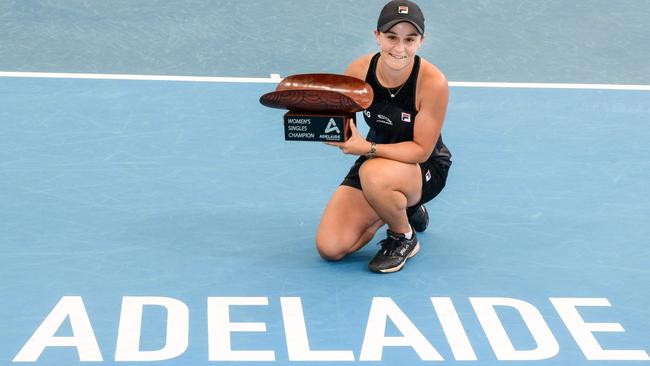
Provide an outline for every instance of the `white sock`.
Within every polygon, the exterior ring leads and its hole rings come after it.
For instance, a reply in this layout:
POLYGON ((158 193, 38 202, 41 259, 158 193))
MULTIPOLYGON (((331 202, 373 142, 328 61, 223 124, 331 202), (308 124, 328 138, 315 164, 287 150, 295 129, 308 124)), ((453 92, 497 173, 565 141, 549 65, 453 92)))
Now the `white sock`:
POLYGON ((410 232, 404 234, 406 238, 406 239, 410 240, 412 237, 413 232, 412 231, 408 231, 410 232))

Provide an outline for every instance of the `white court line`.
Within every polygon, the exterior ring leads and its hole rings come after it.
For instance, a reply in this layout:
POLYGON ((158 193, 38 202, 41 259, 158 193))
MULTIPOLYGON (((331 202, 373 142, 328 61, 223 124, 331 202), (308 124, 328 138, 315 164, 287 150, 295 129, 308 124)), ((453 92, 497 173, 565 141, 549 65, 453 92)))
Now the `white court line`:
MULTIPOLYGON (((52 78, 75 79, 131 80, 154 81, 210 82, 217 83, 279 83, 282 79, 279 74, 271 74, 266 78, 244 77, 213 77, 191 76, 151 75, 106 74, 64 73, 28 72, 8 72, 0 71, 0 77, 31 78, 52 78)), ((452 81, 448 84, 453 87, 498 88, 521 88, 544 89, 581 89, 604 90, 617 90, 650 91, 650 85, 594 84, 547 83, 524 83, 502 82, 454 82, 452 81)))
POLYGON ((266 78, 240 77, 210 77, 188 76, 154 75, 107 74, 62 73, 28 72, 6 72, 0 71, 0 77, 31 78, 52 78, 75 79, 91 79, 114 80, 128 80, 151 81, 173 81, 196 82, 231 83, 277 83, 281 81, 280 74, 270 74, 270 77, 266 78))
POLYGON ((522 88, 545 89, 581 89, 604 90, 625 90, 650 91, 650 85, 633 85, 611 84, 580 84, 558 83, 523 83, 501 82, 449 82, 449 86, 462 87, 493 88, 522 88))

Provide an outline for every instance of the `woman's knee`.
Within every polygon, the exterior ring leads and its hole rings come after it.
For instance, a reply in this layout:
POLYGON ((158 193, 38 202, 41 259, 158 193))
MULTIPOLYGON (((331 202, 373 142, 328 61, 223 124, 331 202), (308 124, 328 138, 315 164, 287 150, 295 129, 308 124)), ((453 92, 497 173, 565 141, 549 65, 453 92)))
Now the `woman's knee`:
POLYGON ((386 168, 382 158, 377 158, 375 159, 370 159, 364 162, 359 171, 359 174, 362 186, 364 190, 378 188, 387 187, 391 179, 390 174, 386 168))
POLYGON ((324 259, 330 261, 338 261, 344 258, 348 253, 344 246, 337 243, 332 240, 328 240, 320 236, 317 236, 316 241, 316 247, 320 256, 324 259))
POLYGON ((337 231, 332 228, 320 228, 316 236, 316 248, 321 257, 330 261, 338 261, 342 259, 351 252, 357 241, 359 236, 352 230, 348 226, 348 228, 339 227, 337 231))
POLYGON ((409 202, 418 202, 421 194, 422 186, 420 169, 417 164, 411 164, 398 162, 380 158, 368 160, 360 167, 360 179, 366 199, 373 200, 383 196, 386 193, 391 193, 397 191, 401 192, 407 198, 409 202))

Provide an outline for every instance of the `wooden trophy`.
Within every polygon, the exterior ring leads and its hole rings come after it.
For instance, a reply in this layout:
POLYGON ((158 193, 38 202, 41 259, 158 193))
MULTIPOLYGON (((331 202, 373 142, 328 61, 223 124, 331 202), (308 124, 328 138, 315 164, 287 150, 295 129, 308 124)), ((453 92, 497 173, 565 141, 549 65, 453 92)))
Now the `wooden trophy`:
POLYGON ((280 82, 275 91, 263 95, 259 100, 262 105, 273 108, 288 109, 284 117, 285 140, 300 141, 333 141, 342 142, 347 140, 350 136, 350 123, 356 123, 356 112, 366 109, 371 105, 373 98, 373 92, 371 86, 364 81, 353 77, 335 74, 300 74, 287 77, 280 82))

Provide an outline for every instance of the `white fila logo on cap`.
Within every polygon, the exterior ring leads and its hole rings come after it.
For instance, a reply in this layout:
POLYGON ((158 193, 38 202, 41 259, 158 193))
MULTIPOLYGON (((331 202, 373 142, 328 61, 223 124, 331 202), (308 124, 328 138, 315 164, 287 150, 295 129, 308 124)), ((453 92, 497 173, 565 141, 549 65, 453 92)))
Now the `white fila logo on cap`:
POLYGON ((407 122, 410 123, 411 121, 411 115, 408 113, 402 112, 401 117, 403 122, 407 122))
POLYGON ((408 14, 409 10, 407 6, 399 6, 398 11, 399 14, 408 14))

